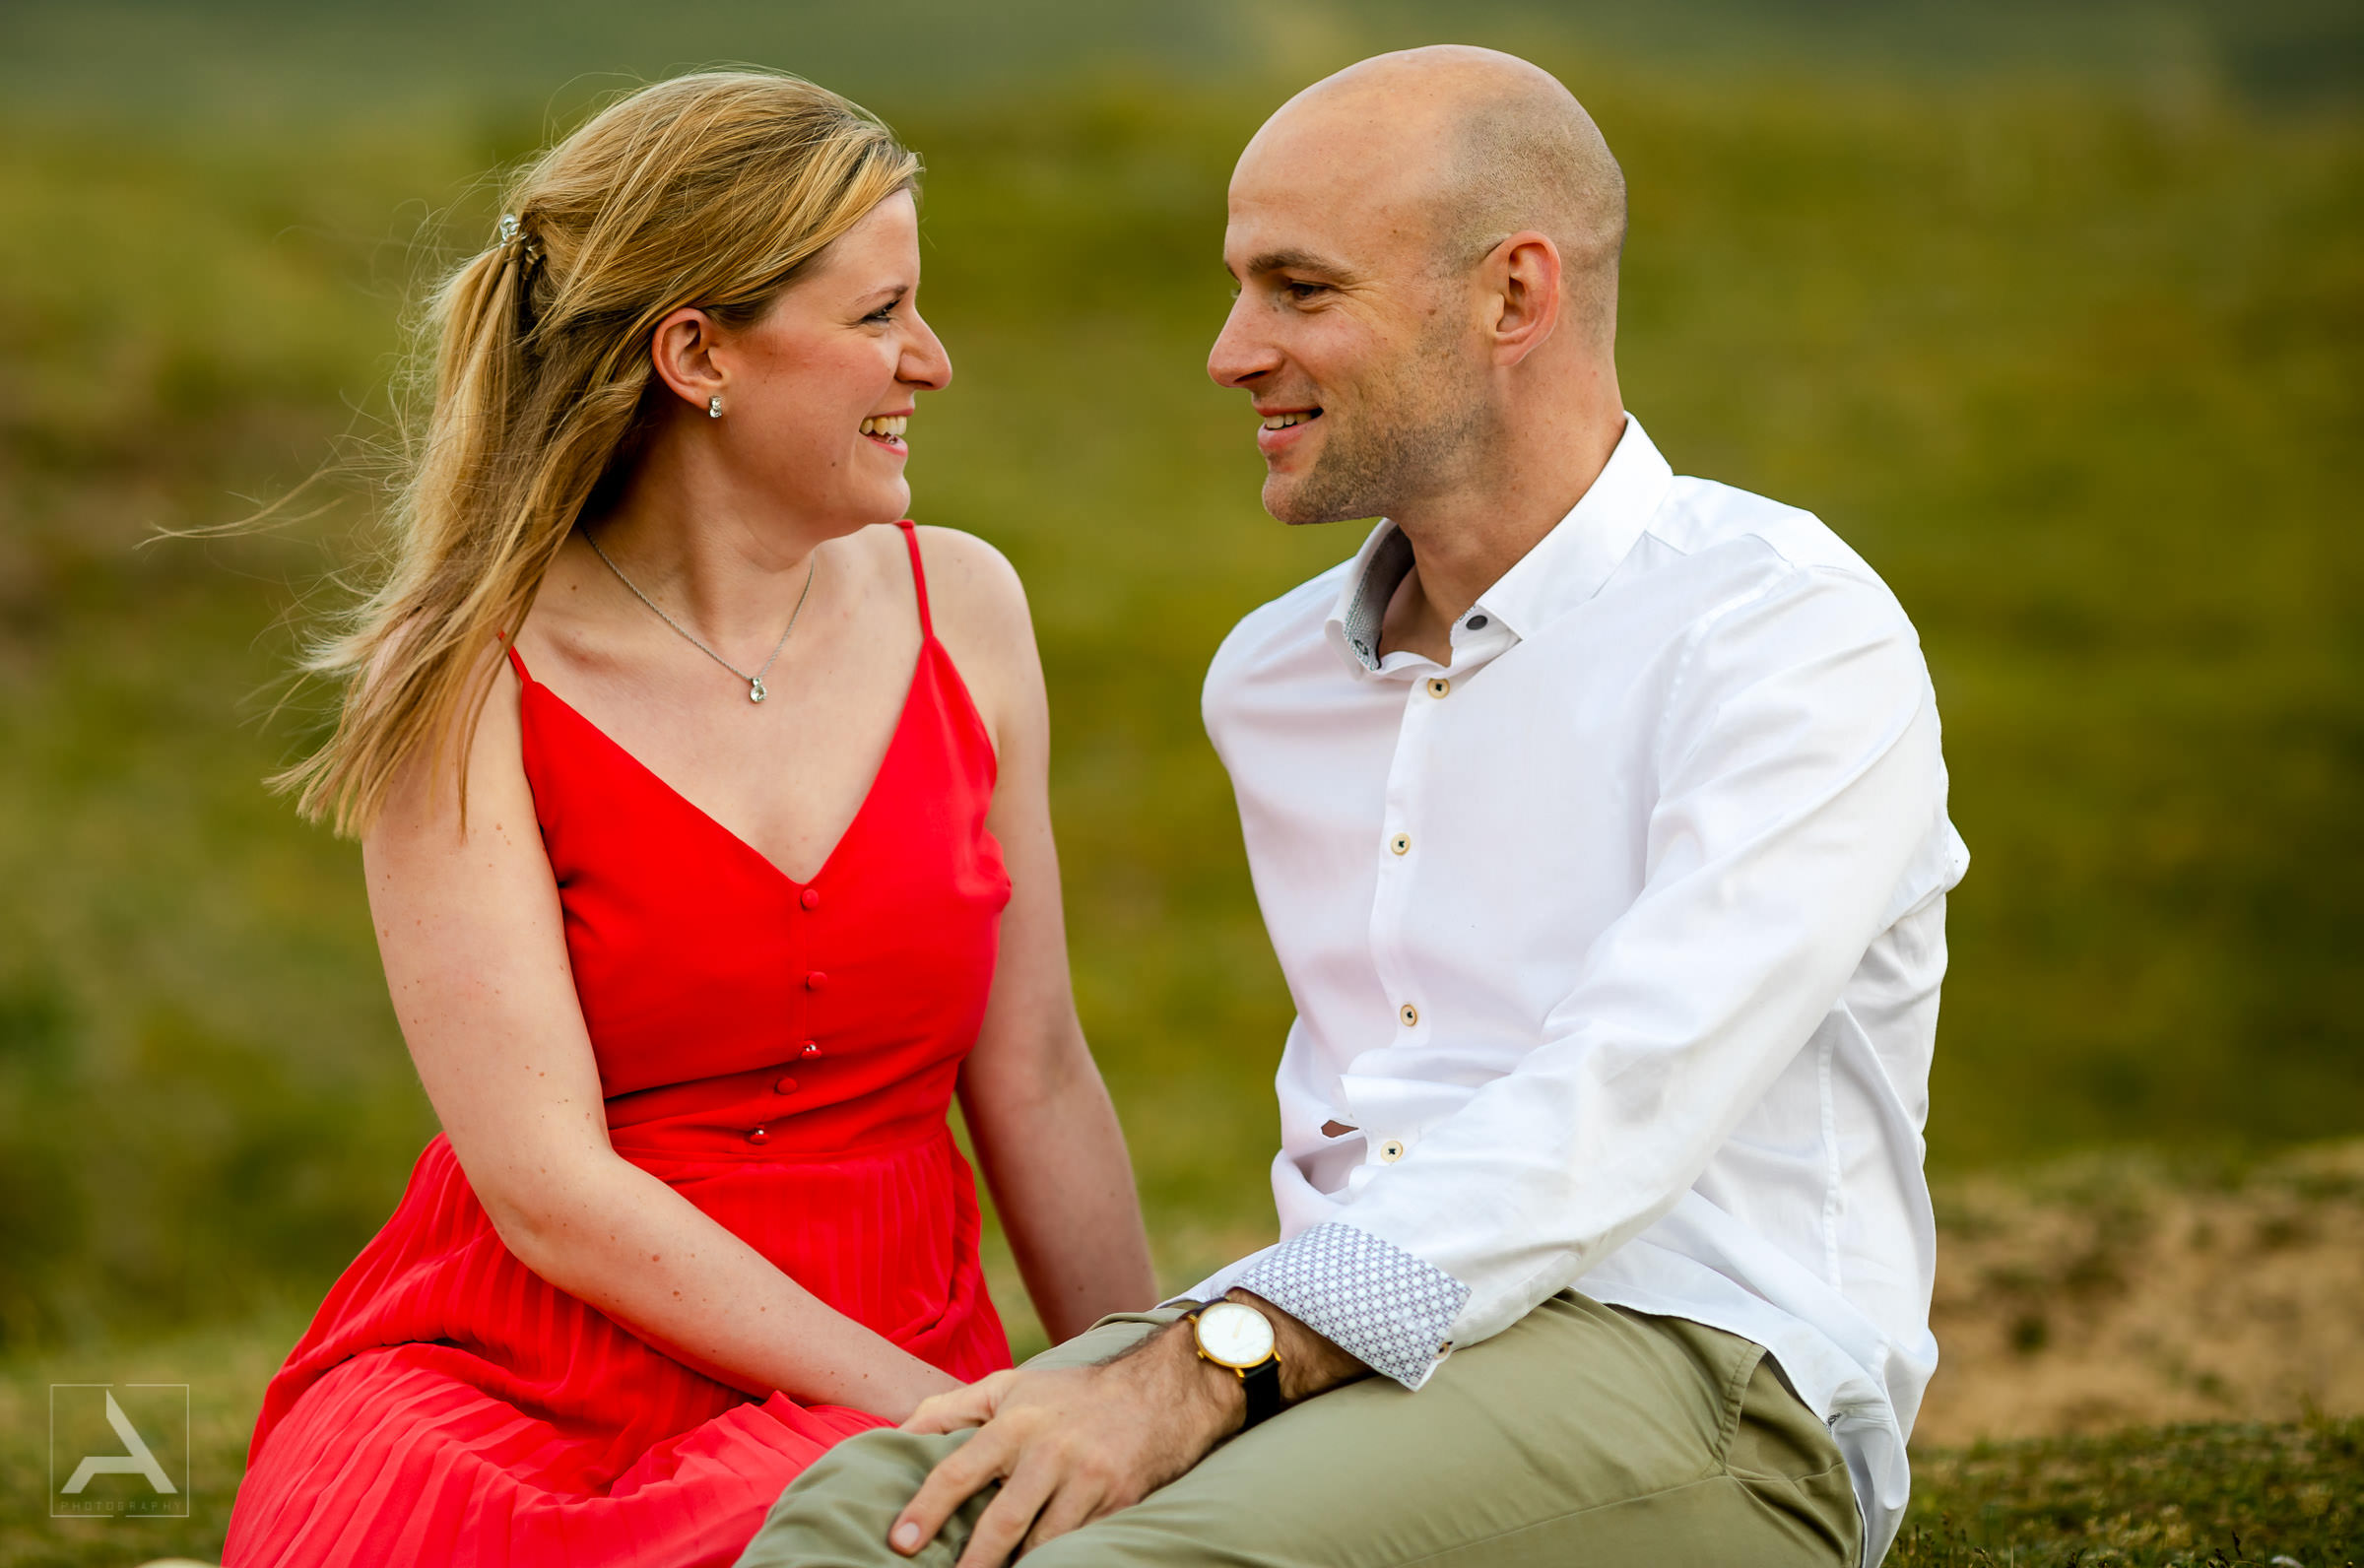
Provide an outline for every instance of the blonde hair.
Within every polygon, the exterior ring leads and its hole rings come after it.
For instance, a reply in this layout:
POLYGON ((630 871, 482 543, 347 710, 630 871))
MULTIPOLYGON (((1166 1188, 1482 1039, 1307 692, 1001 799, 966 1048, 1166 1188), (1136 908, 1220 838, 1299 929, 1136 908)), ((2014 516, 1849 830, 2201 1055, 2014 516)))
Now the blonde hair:
POLYGON ((650 335, 666 314, 694 303, 730 327, 748 325, 832 243, 887 197, 916 185, 920 162, 874 116, 840 96, 784 74, 735 71, 691 74, 644 88, 612 104, 536 160, 506 190, 500 237, 445 280, 432 300, 422 351, 432 359, 433 405, 392 504, 393 559, 381 583, 332 633, 309 647, 300 668, 343 685, 340 718, 328 742, 271 782, 296 794, 301 815, 358 835, 375 820, 396 772, 426 745, 429 767, 454 763, 465 809, 465 760, 498 663, 487 655, 521 623, 556 554, 587 507, 626 472, 645 407, 667 391, 651 374, 650 335))

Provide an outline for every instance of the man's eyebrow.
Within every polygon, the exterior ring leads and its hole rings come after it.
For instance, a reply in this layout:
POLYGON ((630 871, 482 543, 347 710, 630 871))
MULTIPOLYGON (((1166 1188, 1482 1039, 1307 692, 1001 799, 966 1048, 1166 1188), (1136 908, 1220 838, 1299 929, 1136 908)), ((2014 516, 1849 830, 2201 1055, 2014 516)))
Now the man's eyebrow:
POLYGON ((1351 276, 1350 269, 1338 262, 1301 249, 1283 248, 1260 253, 1248 262, 1246 272, 1251 277, 1285 271, 1317 273, 1333 279, 1344 280, 1351 276))

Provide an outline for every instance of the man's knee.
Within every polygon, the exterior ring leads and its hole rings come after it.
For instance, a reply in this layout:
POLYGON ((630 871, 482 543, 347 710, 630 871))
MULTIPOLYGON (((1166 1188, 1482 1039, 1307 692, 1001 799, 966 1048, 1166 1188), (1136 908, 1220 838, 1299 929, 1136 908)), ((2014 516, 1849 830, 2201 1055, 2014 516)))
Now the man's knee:
POLYGON ((887 1428, 862 1433, 827 1450, 784 1490, 734 1568, 869 1568, 873 1565, 918 1564, 922 1568, 944 1568, 954 1559, 944 1538, 964 1539, 991 1491, 962 1510, 938 1542, 913 1559, 896 1554, 886 1545, 887 1530, 935 1466, 960 1446, 970 1434, 918 1435, 887 1428))

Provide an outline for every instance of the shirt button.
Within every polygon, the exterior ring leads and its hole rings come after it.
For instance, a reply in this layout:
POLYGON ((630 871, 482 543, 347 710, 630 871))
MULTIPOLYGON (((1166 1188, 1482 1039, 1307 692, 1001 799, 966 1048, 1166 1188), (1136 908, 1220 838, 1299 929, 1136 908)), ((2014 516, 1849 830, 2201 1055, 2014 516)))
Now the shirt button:
POLYGON ((1442 698, 1449 694, 1451 684, 1449 678, 1432 678, 1426 683, 1428 693, 1435 698, 1442 698))
POLYGON ((1484 615, 1477 615, 1470 618, 1466 624, 1470 630, 1482 630, 1488 623, 1488 618, 1484 615))
POLYGON ((800 902, 803 908, 809 911, 817 909, 821 902, 821 895, 817 888, 808 886, 800 893, 800 902))
POLYGON ((1408 834, 1399 833, 1390 838, 1389 845, 1392 852, 1398 856, 1407 855, 1411 846, 1411 840, 1408 834))
POLYGON ((1378 1156, 1382 1162, 1393 1163, 1401 1159, 1406 1151, 1404 1143, 1396 1140, 1386 1140, 1378 1145, 1378 1156))
POLYGON ((816 970, 808 973, 805 982, 809 990, 818 991, 824 988, 827 983, 827 975, 821 971, 816 970))
POLYGON ((792 1077, 780 1077, 773 1085, 774 1092, 783 1096, 795 1094, 798 1086, 797 1080, 792 1077))
POLYGON ((1416 1026, 1419 1020, 1419 1013, 1417 1009, 1413 1004, 1406 1003, 1399 1009, 1399 1015, 1403 1024, 1408 1027, 1416 1026))
POLYGON ((809 1059, 816 1058, 821 1055, 821 1050, 817 1042, 809 1040, 802 1043, 800 1054, 803 1058, 809 1059))
POLYGON ((745 1136, 750 1143, 760 1145, 768 1142, 768 1130, 760 1126, 752 1130, 745 1136))

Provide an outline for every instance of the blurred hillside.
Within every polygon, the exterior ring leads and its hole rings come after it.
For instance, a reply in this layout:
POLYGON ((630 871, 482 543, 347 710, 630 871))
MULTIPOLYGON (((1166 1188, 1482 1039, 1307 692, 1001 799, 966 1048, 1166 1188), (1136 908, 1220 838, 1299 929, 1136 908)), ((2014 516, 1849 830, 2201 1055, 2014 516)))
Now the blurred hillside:
POLYGON ((0 10, 0 1341, 312 1300, 385 1213, 431 1123, 384 1003, 352 849, 302 828, 256 781, 304 744, 320 698, 267 712, 300 609, 367 536, 350 493, 265 540, 140 546, 157 529, 228 521, 383 425, 402 314, 437 266, 491 234, 484 176, 626 75, 728 56, 802 68, 863 96, 928 157, 926 306, 959 371, 913 425, 917 515, 993 539, 1028 580, 1053 689, 1058 811, 1082 1007, 1124 1112, 1169 1274, 1180 1275, 1268 1227, 1269 1074, 1289 1014, 1248 891, 1226 786, 1197 728, 1197 684, 1215 641, 1244 610, 1353 551, 1358 528, 1285 531, 1259 511, 1249 415, 1200 370, 1224 305, 1220 194, 1236 147, 1287 90, 1371 48, 1447 35, 1518 48, 1562 73, 1603 122, 1633 188, 1622 355, 1628 400, 1675 465, 1817 509, 1887 576, 1921 625, 1946 718, 1956 817, 1978 859, 1957 898, 1930 1149, 1952 1172, 2128 1142, 2229 1161, 2364 1127, 2364 545, 2355 526, 2364 451, 2364 130, 2353 9, 2301 5, 1991 9, 1699 3, 1618 20, 1606 7, 1123 8, 915 6, 893 20, 813 7, 567 8, 106 4, 0 10))
POLYGON ((2354 101, 2364 89, 2364 16, 2343 0, 2087 0, 2073 7, 2019 0, 1664 0, 1645 6, 1591 0, 1303 0, 1281 7, 1237 0, 1114 4, 1104 0, 1006 0, 989 8, 952 0, 905 0, 887 15, 815 0, 689 0, 659 8, 618 0, 537 0, 493 6, 447 0, 311 6, 296 0, 15 0, 0 12, 0 83, 12 101, 89 118, 284 124, 288 115, 348 117, 498 103, 535 109, 599 91, 619 75, 641 77, 727 59, 786 64, 866 99, 995 101, 1056 90, 1100 73, 1152 69, 1168 82, 1299 84, 1362 54, 1428 41, 1477 41, 1578 64, 1656 67, 1697 78, 1778 69, 1814 76, 1975 83, 2004 71, 2171 92, 2195 82, 2220 84, 2253 103, 2282 106, 2354 101))

